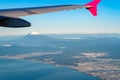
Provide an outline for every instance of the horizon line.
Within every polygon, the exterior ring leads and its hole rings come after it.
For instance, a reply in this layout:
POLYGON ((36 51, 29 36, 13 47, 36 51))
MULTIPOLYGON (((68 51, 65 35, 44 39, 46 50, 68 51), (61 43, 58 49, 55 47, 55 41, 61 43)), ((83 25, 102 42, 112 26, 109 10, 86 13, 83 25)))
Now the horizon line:
MULTIPOLYGON (((112 34, 120 35, 120 33, 40 33, 38 35, 73 35, 74 34, 74 35, 102 35, 105 34, 105 35, 112 35, 112 34)), ((28 34, 31 34, 32 32, 26 34, 17 34, 17 35, 0 35, 0 37, 6 37, 6 36, 23 36, 23 35, 28 35, 28 34)), ((37 35, 37 34, 36 34, 37 35)))

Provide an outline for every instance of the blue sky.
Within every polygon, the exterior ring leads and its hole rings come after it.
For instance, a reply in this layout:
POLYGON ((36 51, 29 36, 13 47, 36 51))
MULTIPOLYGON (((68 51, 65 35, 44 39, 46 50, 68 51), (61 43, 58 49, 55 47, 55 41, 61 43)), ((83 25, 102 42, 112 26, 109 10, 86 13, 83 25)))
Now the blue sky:
MULTIPOLYGON (((120 0, 102 0, 98 7, 98 15, 97 17, 93 17, 86 9, 74 10, 60 12, 56 12, 52 13, 44 14, 30 16, 22 17, 23 19, 27 20, 32 23, 32 26, 29 28, 25 28, 15 29, 0 27, 0 36, 15 35, 20 35, 27 34, 33 31, 37 31, 43 34, 54 34, 52 33, 58 34, 62 34, 67 33, 65 34, 74 33, 120 33, 120 0)), ((17 8, 42 6, 53 5, 71 4, 85 4, 93 0, 0 0, 0 5, 1 5, 0 9, 17 8)))

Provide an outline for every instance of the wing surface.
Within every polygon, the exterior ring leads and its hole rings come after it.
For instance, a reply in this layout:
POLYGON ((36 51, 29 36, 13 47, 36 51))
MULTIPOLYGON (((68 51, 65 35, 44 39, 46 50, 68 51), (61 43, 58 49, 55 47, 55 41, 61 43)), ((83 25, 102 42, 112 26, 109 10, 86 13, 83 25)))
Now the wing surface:
POLYGON ((13 17, 30 16, 28 15, 40 14, 54 12, 67 10, 76 9, 80 9, 86 7, 83 5, 55 5, 57 6, 52 6, 38 7, 24 8, 10 9, 8 9, 0 10, 0 16, 13 17))

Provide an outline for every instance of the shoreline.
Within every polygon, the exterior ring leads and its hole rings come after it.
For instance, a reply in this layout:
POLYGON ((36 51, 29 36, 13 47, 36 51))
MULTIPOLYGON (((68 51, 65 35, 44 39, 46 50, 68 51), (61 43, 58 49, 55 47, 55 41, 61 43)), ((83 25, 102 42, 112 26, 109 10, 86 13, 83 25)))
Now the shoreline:
POLYGON ((89 76, 94 77, 98 80, 106 80, 99 77, 100 76, 95 76, 90 74, 86 72, 80 71, 76 69, 72 68, 68 66, 61 65, 55 64, 51 64, 41 61, 28 60, 24 59, 3 59, 6 60, 16 60, 20 61, 18 60, 22 61, 26 61, 31 62, 40 63, 52 66, 57 67, 61 67, 70 69, 78 72, 89 76))
MULTIPOLYGON (((92 76, 97 78, 97 80, 106 80, 108 79, 101 76, 98 75, 98 76, 91 73, 83 70, 84 71, 81 71, 73 66, 60 65, 53 62, 53 63, 42 61, 29 59, 22 58, 20 59, 7 59, 10 60, 20 60, 32 62, 45 64, 57 67, 61 67, 71 69, 76 71, 82 73, 92 76)), ((4 57, 3 59, 5 59, 4 57)), ((1 59, 2 59, 2 58, 1 57, 1 59)))
MULTIPOLYGON (((95 77, 99 80, 107 80, 105 79, 104 79, 98 76, 93 75, 87 72, 76 70, 78 69, 70 68, 72 67, 62 65, 56 64, 47 63, 42 61, 39 61, 27 60, 33 62, 41 63, 53 66, 57 67, 61 67, 71 69, 78 72, 85 74, 90 76, 95 77)), ((25 59, 24 58, 24 60, 25 60, 25 59)))

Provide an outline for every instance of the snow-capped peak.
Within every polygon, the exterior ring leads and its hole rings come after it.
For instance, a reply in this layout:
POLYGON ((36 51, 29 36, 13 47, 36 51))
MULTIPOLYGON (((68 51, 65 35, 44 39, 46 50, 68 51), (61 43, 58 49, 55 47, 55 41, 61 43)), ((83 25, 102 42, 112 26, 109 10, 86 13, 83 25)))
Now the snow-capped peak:
POLYGON ((29 34, 31 35, 40 35, 40 33, 35 31, 34 31, 29 34))

